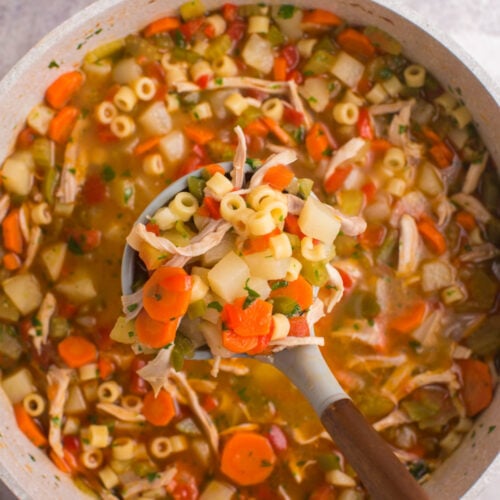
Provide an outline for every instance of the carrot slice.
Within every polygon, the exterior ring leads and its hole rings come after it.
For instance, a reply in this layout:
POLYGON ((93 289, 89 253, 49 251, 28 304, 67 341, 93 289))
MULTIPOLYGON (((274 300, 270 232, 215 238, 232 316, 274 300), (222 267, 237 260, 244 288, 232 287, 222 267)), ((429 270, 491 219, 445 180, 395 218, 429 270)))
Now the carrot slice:
POLYGON ((156 147, 161 140, 163 138, 160 136, 156 136, 149 138, 144 141, 139 143, 134 149, 133 153, 135 154, 133 155, 139 156, 151 150, 156 147))
POLYGON ((20 218, 20 213, 19 209, 12 209, 2 222, 2 232, 4 247, 8 250, 18 254, 22 253, 23 247, 23 236, 21 231, 20 218))
POLYGON ((111 360, 106 357, 101 357, 99 358, 98 365, 98 371, 99 377, 102 381, 103 380, 107 379, 115 370, 115 365, 111 360))
POLYGON ((361 190, 364 194, 366 199, 366 203, 369 203, 374 200, 376 193, 377 189, 375 184, 373 182, 369 181, 368 183, 364 184, 361 188, 361 190))
POLYGON ((185 125, 183 129, 185 134, 189 139, 198 144, 202 145, 206 144, 212 140, 215 136, 214 131, 205 126, 194 124, 188 124, 190 125, 185 125))
POLYGON ((225 304, 222 313, 222 321, 226 324, 228 328, 232 330, 237 334, 246 337, 251 337, 263 335, 267 335, 270 331, 272 314, 272 305, 264 300, 258 298, 250 304, 246 304, 246 297, 239 297, 232 303, 225 304))
POLYGON ((353 169, 353 165, 349 165, 341 166, 337 167, 334 171, 324 182, 324 187, 325 191, 329 194, 333 193, 340 189, 347 178, 353 169))
POLYGON ((153 22, 146 27, 143 33, 146 38, 152 37, 156 34, 167 31, 171 31, 176 29, 180 27, 180 22, 178 18, 172 17, 164 17, 153 22))
POLYGON ((456 213, 455 218, 456 222, 466 230, 466 231, 470 231, 476 227, 477 225, 476 221, 473 215, 468 212, 464 211, 460 211, 456 213))
POLYGON ((404 334, 409 333, 418 327, 422 322, 425 316, 427 309, 427 304, 423 301, 419 301, 408 310, 398 317, 391 320, 389 324, 391 329, 395 330, 399 333, 404 334))
POLYGON ((444 142, 440 142, 435 144, 429 149, 429 153, 437 164, 439 168, 446 168, 452 163, 453 159, 453 152, 444 142))
POLYGON ((74 455, 65 448, 63 448, 63 457, 59 457, 54 451, 50 449, 49 456, 58 469, 67 474, 71 474, 75 472, 79 469, 78 463, 74 455))
POLYGON ((493 394, 493 386, 492 377, 488 365, 481 361, 473 359, 461 359, 457 361, 461 371, 463 383, 462 394, 466 410, 467 416, 471 417, 474 416, 487 407, 491 402, 493 394))
POLYGON ((84 337, 78 336, 70 336, 61 341, 58 346, 58 351, 60 356, 67 365, 72 368, 77 368, 96 360, 97 356, 97 350, 95 345, 84 337))
POLYGON ((246 135, 260 137, 265 137, 269 132, 268 128, 260 119, 256 119, 251 122, 244 128, 244 132, 246 135))
POLYGON ((142 413, 148 422, 156 426, 165 426, 173 419, 176 413, 175 406, 172 396, 165 390, 161 389, 156 398, 153 391, 148 392, 143 399, 142 413))
POLYGON ((387 232, 387 228, 383 225, 379 224, 369 224, 364 232, 358 236, 358 240, 363 247, 370 249, 378 248, 383 242, 385 238, 387 232))
POLYGON ((441 255, 445 252, 447 248, 446 241, 444 237, 439 231, 432 220, 428 218, 424 218, 416 224, 419 231, 422 235, 424 239, 427 244, 431 249, 433 251, 439 255, 441 255))
POLYGON ((223 167, 219 164, 215 163, 216 164, 210 164, 203 167, 204 172, 206 173, 208 177, 215 175, 215 173, 221 173, 223 176, 225 173, 225 171, 223 167))
POLYGON ((21 260, 19 256, 15 253, 11 252, 4 255, 2 259, 3 263, 4 266, 7 270, 12 271, 19 269, 21 266, 21 260))
POLYGON ((45 97, 50 106, 51 106, 55 109, 61 109, 65 106, 81 87, 84 82, 84 75, 79 71, 72 71, 63 74, 54 81, 46 90, 45 97))
POLYGON ((277 81, 284 81, 286 80, 287 72, 287 62, 285 58, 283 57, 276 57, 274 60, 273 72, 274 80, 277 81))
POLYGON ((324 158, 327 151, 330 146, 327 133, 324 129, 324 126, 320 123, 315 123, 311 128, 308 133, 306 137, 306 147, 309 154, 313 161, 319 162, 320 160, 324 158))
POLYGON ((21 431, 31 440, 34 445, 38 447, 42 447, 47 445, 47 439, 33 419, 25 410, 22 403, 18 403, 13 406, 17 424, 21 431))
POLYGON ((290 144, 292 141, 290 137, 286 131, 277 123, 277 121, 270 117, 265 116, 261 118, 262 121, 273 135, 282 143, 286 145, 290 144))
POLYGON ((135 328, 137 337, 141 343, 153 348, 161 348, 174 341, 178 324, 178 318, 168 319, 165 321, 159 321, 152 318, 150 316, 144 308, 135 319, 135 328))
POLYGON ((288 186, 294 177, 293 172, 287 167, 283 165, 277 165, 268 169, 265 173, 263 178, 263 182, 269 184, 273 188, 282 191, 288 186))
POLYGON ((308 309, 313 304, 313 289, 310 283, 300 274, 297 279, 293 281, 289 281, 286 286, 272 290, 270 294, 271 298, 280 297, 287 297, 292 299, 299 305, 302 310, 308 309))
POLYGON ((393 146, 392 145, 388 140, 384 139, 373 139, 370 144, 370 147, 371 151, 377 155, 382 155, 386 153, 388 149, 389 149, 393 146))
POLYGON ((191 293, 192 280, 183 269, 176 267, 159 267, 152 275, 145 284, 143 288, 143 301, 144 307, 150 317, 155 320, 160 321, 167 321, 182 316, 187 310, 191 293), (179 289, 178 279, 184 283, 183 289, 179 289))
POLYGON ((269 248, 270 242, 271 237, 275 236, 281 233, 281 232, 277 227, 271 232, 267 234, 255 237, 251 237, 244 241, 243 245, 242 254, 247 255, 263 251, 269 248))
POLYGON ((50 139, 54 140, 57 144, 63 144, 67 142, 70 136, 76 121, 80 113, 78 108, 70 106, 66 106, 59 111, 50 122, 48 134, 50 139))
POLYGON ((357 56, 368 59, 375 55, 376 49, 368 37, 359 31, 352 28, 347 28, 338 35, 336 41, 345 51, 357 56))
POLYGON ((302 19, 302 23, 309 23, 321 25, 326 26, 338 26, 343 23, 342 19, 333 13, 329 11, 321 9, 315 9, 315 10, 304 12, 302 19))
POLYGON ((248 432, 241 432, 233 435, 226 443, 223 450, 221 460, 221 471, 227 476, 239 485, 246 486, 261 483, 271 475, 276 461, 276 457, 269 440, 260 434, 248 432))
POLYGON ((237 334, 231 330, 226 329, 222 331, 222 343, 225 348, 234 353, 247 353, 253 349, 257 348, 259 337, 255 336, 243 336, 237 334))

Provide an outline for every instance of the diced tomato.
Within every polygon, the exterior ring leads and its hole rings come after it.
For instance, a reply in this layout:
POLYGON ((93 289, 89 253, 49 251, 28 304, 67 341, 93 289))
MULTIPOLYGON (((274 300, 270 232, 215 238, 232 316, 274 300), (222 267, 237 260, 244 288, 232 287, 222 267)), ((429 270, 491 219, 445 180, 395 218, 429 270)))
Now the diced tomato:
POLYGON ((147 363, 146 359, 139 357, 135 357, 131 364, 130 371, 130 383, 129 388, 132 393, 140 396, 144 395, 149 391, 149 387, 146 381, 141 377, 137 374, 137 370, 139 370, 144 367, 147 363))
MULTIPOLYGON (((248 147, 248 152, 252 155, 254 155, 260 153, 264 148, 265 144, 265 140, 263 136, 256 135, 252 135, 250 136, 246 136, 246 139, 248 147)), ((268 131, 266 127, 265 131, 267 136, 268 131)))
POLYGON ((289 318, 290 326, 289 336, 298 337, 306 337, 310 336, 310 331, 305 316, 298 316, 289 318))
POLYGON ((273 448, 278 454, 286 451, 288 447, 288 441, 286 436, 282 429, 277 424, 272 424, 266 436, 269 440, 273 448))
POLYGON ((107 357, 100 355, 98 363, 99 377, 101 380, 105 380, 114 372, 116 368, 114 363, 107 357))
POLYGON ((287 106, 285 106, 284 109, 283 117, 284 121, 298 127, 299 126, 304 122, 304 114, 294 109, 287 106))
POLYGON ((229 3, 227 3, 222 6, 222 14, 224 18, 227 22, 230 22, 235 20, 237 16, 237 11, 238 7, 236 5, 229 3))
POLYGON ((296 68, 300 60, 300 55, 296 46, 296 45, 289 44, 284 47, 281 51, 282 56, 286 59, 288 70, 292 70, 296 68))
POLYGON ((149 61, 144 68, 144 73, 147 77, 155 79, 159 82, 165 81, 166 74, 165 70, 161 64, 157 61, 149 61))
POLYGON ((161 84, 157 86, 157 90, 155 95, 153 99, 156 101, 163 101, 167 95, 168 89, 167 85, 163 84, 161 84))
POLYGON ((76 455, 80 452, 81 446, 80 438, 77 436, 71 435, 67 435, 63 437, 63 447, 71 453, 76 455))
POLYGON ((182 461, 178 461, 174 464, 177 472, 173 479, 166 487, 168 492, 174 500, 195 500, 199 497, 199 493, 197 484, 198 480, 193 466, 186 462, 182 461))
POLYGON ((304 79, 302 72, 296 69, 289 71, 287 74, 286 80, 288 81, 292 80, 296 82, 295 83, 299 85, 303 83, 304 79))
POLYGON ((113 346, 114 342, 110 337, 111 329, 110 327, 100 326, 96 331, 94 336, 95 342, 98 347, 100 351, 105 351, 109 350, 113 346))
POLYGON ((197 79, 195 83, 202 89, 205 89, 209 83, 210 77, 209 75, 202 75, 197 79))
POLYGON ((203 398, 201 404, 205 411, 209 413, 216 409, 219 405, 219 403, 217 399, 213 396, 209 394, 206 394, 203 398))
POLYGON ((286 233, 287 232, 295 235, 302 239, 305 235, 302 232, 299 226, 298 221, 298 216, 292 214, 288 214, 285 219, 285 223, 284 228, 286 233))
POLYGON ((73 304, 63 300, 59 300, 58 303, 58 314, 63 317, 68 319, 73 317, 76 313, 78 309, 76 305, 73 304))
POLYGON ((193 36, 199 29, 203 23, 203 19, 201 18, 197 18, 199 19, 194 19, 186 22, 179 27, 179 31, 183 34, 187 41, 190 41, 193 36))
POLYGON ((333 193, 340 189, 351 172, 353 168, 353 165, 349 164, 348 165, 338 166, 330 176, 326 179, 324 183, 324 187, 325 191, 329 194, 333 193))
POLYGON ((310 496, 308 500, 335 500, 337 496, 335 490, 334 486, 326 484, 315 489, 310 496))
POLYGON ((107 144, 118 142, 119 138, 114 135, 111 131, 109 126, 108 125, 98 124, 96 128, 97 132, 97 137, 100 143, 107 144))
POLYGON ((379 224, 369 224, 364 232, 358 236, 358 240, 363 247, 371 249, 379 247, 383 243, 385 236, 387 232, 387 228, 383 225, 379 224))
POLYGON ((208 196, 205 196, 203 200, 202 207, 204 207, 207 211, 209 216, 213 219, 217 220, 221 218, 220 211, 220 202, 219 202, 213 198, 208 196))
MULTIPOLYGON (((267 483, 262 483, 255 486, 254 491, 254 495, 252 495, 252 498, 256 498, 258 500, 275 500, 280 497, 267 483)), ((241 499, 241 494, 239 498, 241 499)))
POLYGON ((34 131, 30 128, 29 127, 25 127, 19 134, 17 138, 17 146, 22 149, 28 149, 33 143, 36 136, 34 131))
POLYGON ((94 174, 89 176, 88 176, 82 189, 82 195, 84 199, 87 204, 93 205, 101 203, 106 199, 107 192, 106 184, 100 175, 94 174))
POLYGON ((98 230, 90 229, 71 228, 66 230, 68 242, 73 245, 72 253, 81 254, 88 253, 96 249, 101 244, 102 232, 98 230))
POLYGON ((370 181, 364 185, 363 185, 361 189, 365 196, 367 204, 371 202, 375 197, 376 191, 376 187, 374 183, 370 181))
POLYGON ((246 22, 240 19, 236 19, 231 22, 227 28, 226 33, 234 42, 238 42, 245 36, 246 30, 246 22))
POLYGON ((367 108, 360 108, 359 112, 359 116, 357 124, 357 128, 359 136, 364 139, 371 140, 375 138, 370 116, 367 108))
POLYGON ((156 235, 157 236, 159 236, 160 232, 159 225, 151 222, 148 222, 145 227, 147 231, 152 233, 156 235))
POLYGON ((196 170, 202 165, 202 161, 200 157, 195 154, 191 154, 184 162, 178 170, 176 174, 176 179, 183 177, 188 174, 196 170))

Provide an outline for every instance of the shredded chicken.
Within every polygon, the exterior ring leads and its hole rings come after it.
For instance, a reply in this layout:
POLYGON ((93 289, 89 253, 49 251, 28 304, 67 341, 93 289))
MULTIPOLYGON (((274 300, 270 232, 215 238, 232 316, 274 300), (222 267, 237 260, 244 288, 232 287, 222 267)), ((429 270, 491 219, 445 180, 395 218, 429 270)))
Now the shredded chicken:
POLYGON ((452 196, 451 200, 467 211, 471 213, 478 221, 487 224, 492 217, 490 213, 478 199, 471 195, 461 192, 463 193, 458 193, 452 196))
POLYGON ((19 224, 20 228, 24 241, 28 242, 30 239, 30 231, 28 221, 28 214, 27 205, 25 204, 24 203, 19 211, 19 224))
POLYGON ((26 257, 21 268, 23 271, 28 270, 31 266, 35 258, 41 243, 42 229, 38 226, 33 226, 30 231, 29 235, 28 246, 26 252, 26 257))
POLYGON ((380 345, 383 338, 383 334, 380 329, 380 328, 376 322, 373 326, 368 324, 367 320, 358 320, 353 322, 350 326, 346 326, 332 331, 328 334, 332 338, 346 338, 350 340, 373 346, 380 345))
POLYGON ((130 423, 144 422, 145 418, 142 414, 137 411, 128 408, 124 408, 116 404, 110 403, 103 403, 101 402, 96 405, 97 409, 112 416, 117 419, 124 422, 132 422, 130 423))
POLYGON ((313 332, 314 330, 314 326, 321 318, 325 316, 324 308, 324 304, 322 300, 316 298, 306 314, 306 320, 310 331, 313 332))
POLYGON ((297 111, 301 113, 304 117, 304 123, 306 130, 310 129, 312 125, 312 121, 311 117, 305 108, 302 99, 299 94, 297 85, 295 81, 292 80, 288 81, 290 95, 290 99, 292 107, 297 111))
POLYGON ((316 434, 308 435, 302 431, 300 427, 294 427, 292 430, 292 437, 295 442, 301 446, 311 444, 321 439, 325 439, 331 441, 331 437, 326 431, 322 431, 316 434))
POLYGON ((295 195, 290 194, 286 194, 287 205, 288 213, 291 214, 295 215, 299 215, 304 205, 304 200, 295 195))
POLYGON ((433 384, 445 384, 449 386, 452 391, 458 390, 460 386, 455 373, 451 369, 443 372, 428 371, 417 375, 411 378, 408 381, 398 393, 394 395, 396 398, 401 399, 415 390, 420 387, 433 384))
POLYGON ((404 147, 409 141, 409 128, 411 112, 416 100, 412 99, 404 102, 404 104, 393 118, 389 127, 388 136, 389 141, 394 145, 404 147))
POLYGON ((33 336, 33 343, 39 355, 41 352, 42 345, 46 343, 47 341, 50 329, 50 321, 56 309, 57 303, 53 294, 49 292, 45 296, 36 315, 36 325, 33 321, 34 326, 31 327, 28 332, 30 336, 33 336))
POLYGON ((479 245, 472 246, 471 250, 460 255, 459 257, 460 261, 465 262, 473 262, 477 263, 496 258, 500 255, 500 250, 491 243, 488 242, 483 244, 479 245))
POLYGON ((373 105, 368 108, 369 112, 373 116, 388 114, 392 114, 399 113, 407 104, 407 100, 401 100, 390 103, 386 103, 373 105))
POLYGON ((398 267, 397 271, 400 276, 408 276, 415 272, 418 267, 420 259, 420 252, 421 242, 416 223, 413 217, 405 213, 401 218, 400 223, 400 239, 399 246, 398 267))
POLYGON ((466 194, 472 194, 476 189, 479 183, 480 178, 486 167, 488 159, 488 154, 485 152, 479 162, 471 163, 467 170, 465 179, 462 188, 462 192, 466 194))
POLYGON ((49 432, 49 444, 58 457, 63 458, 63 453, 61 429, 65 404, 67 399, 68 392, 67 391, 73 372, 71 369, 58 368, 56 365, 51 365, 47 374, 47 383, 49 387, 55 387, 55 391, 51 390, 49 392, 52 396, 49 408, 50 423, 49 432))
POLYGON ((196 393, 190 386, 185 375, 182 373, 171 369, 169 372, 169 377, 176 383, 187 398, 190 407, 197 418, 208 439, 214 457, 218 457, 219 434, 213 422, 208 414, 200 404, 196 393))
POLYGON ((259 427, 260 426, 256 423, 252 423, 248 422, 250 423, 245 423, 230 427, 226 429, 225 429, 219 433, 220 436, 224 436, 232 434, 239 432, 247 432, 258 431, 259 427))
POLYGON ((213 378, 217 378, 220 370, 220 366, 222 359, 223 358, 219 355, 214 355, 213 357, 213 361, 211 369, 210 374, 213 378))
POLYGON ((3 222, 3 221, 7 214, 9 210, 10 206, 10 196, 6 193, 1 196, 0 201, 0 223, 3 222))
POLYGON ((326 264, 326 268, 328 275, 328 282, 326 286, 329 290, 329 294, 324 300, 325 305, 327 313, 330 313, 335 305, 340 301, 344 293, 344 287, 342 278, 340 274, 336 268, 330 264, 326 264))
POLYGON ((373 424, 374 429, 379 432, 388 428, 398 426, 407 423, 411 422, 410 418, 407 414, 402 411, 397 409, 393 411, 385 417, 378 421, 373 424))
POLYGON ((155 396, 156 397, 165 384, 168 378, 168 374, 170 366, 170 360, 174 346, 172 342, 167 348, 160 349, 154 359, 150 361, 142 368, 137 371, 137 374, 150 384, 153 389, 155 396))
POLYGON ((247 77, 224 77, 209 82, 205 88, 202 88, 195 84, 187 81, 177 82, 174 84, 175 88, 178 93, 195 92, 205 90, 218 90, 228 88, 251 89, 271 94, 286 94, 289 90, 288 82, 279 82, 247 77))
POLYGON ((344 234, 348 236, 356 236, 363 233, 366 229, 367 225, 366 221, 362 217, 356 216, 348 216, 344 214, 340 211, 334 207, 328 206, 328 208, 339 221, 341 225, 341 229, 344 234))
POLYGON ((247 155, 247 149, 246 140, 242 130, 240 126, 236 126, 234 130, 237 136, 238 140, 238 144, 233 161, 233 168, 231 173, 233 185, 234 185, 235 189, 241 189, 243 184, 244 178, 244 169, 246 161, 247 155))
POLYGON ((131 294, 121 296, 122 305, 122 309, 125 315, 127 320, 131 320, 137 316, 141 310, 143 306, 142 299, 142 289, 141 289, 131 294))
POLYGON ((449 198, 446 195, 442 194, 437 196, 433 204, 433 209, 438 218, 437 224, 441 227, 446 227, 450 221, 453 214, 456 210, 456 206, 450 202, 449 198))
POLYGON ((282 485, 279 485, 278 488, 278 494, 282 500, 292 500, 292 499, 288 494, 285 489, 282 485))
POLYGON ((161 473, 158 473, 152 481, 149 477, 125 484, 123 488, 122 495, 123 499, 128 499, 134 497, 138 498, 139 494, 146 491, 158 489, 163 489, 171 483, 177 473, 177 469, 175 467, 171 467, 161 473))
POLYGON ((233 374, 237 376, 243 376, 247 375, 250 371, 249 367, 247 365, 236 359, 223 359, 220 363, 220 368, 219 366, 220 371, 229 373, 233 374))
POLYGON ((326 179, 330 177, 336 169, 339 166, 347 161, 351 160, 357 156, 366 144, 365 140, 358 137, 351 139, 337 150, 335 151, 329 164, 326 172, 324 178, 326 179))
POLYGON ((206 321, 202 321, 200 324, 200 329, 213 356, 218 356, 222 358, 229 358, 233 356, 233 353, 225 348, 222 343, 222 338, 219 325, 215 325, 206 321))
POLYGON ((312 345, 325 346, 324 338, 320 337, 295 337, 290 336, 280 339, 272 340, 269 344, 272 348, 272 353, 277 353, 288 348, 291 348, 303 345, 312 345))
POLYGON ((380 355, 373 355, 367 354, 362 356, 354 355, 353 359, 346 364, 350 368, 362 366, 361 367, 368 371, 371 370, 383 368, 389 368, 399 366, 406 362, 408 358, 405 354, 395 355, 396 356, 380 355))
POLYGON ((212 380, 208 380, 197 378, 191 378, 187 380, 190 385, 196 392, 206 394, 213 394, 217 387, 217 382, 212 380))
POLYGON ((262 183, 263 178, 268 169, 272 167, 280 164, 284 165, 288 165, 292 163, 297 160, 297 155, 295 151, 290 149, 285 150, 285 151, 271 155, 267 159, 263 164, 253 175, 249 183, 249 188, 252 189, 258 186, 262 183))
POLYGON ((420 191, 410 191, 397 201, 391 212, 390 223, 391 227, 396 227, 400 224, 400 220, 403 214, 407 214, 418 220, 423 215, 429 213, 430 209, 429 201, 427 199, 420 191))

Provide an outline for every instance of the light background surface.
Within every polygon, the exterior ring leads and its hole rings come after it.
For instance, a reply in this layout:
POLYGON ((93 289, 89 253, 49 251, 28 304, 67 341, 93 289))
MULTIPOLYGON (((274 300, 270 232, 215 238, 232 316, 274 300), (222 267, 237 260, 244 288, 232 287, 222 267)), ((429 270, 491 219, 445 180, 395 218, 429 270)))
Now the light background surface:
MULTIPOLYGON (((500 82, 500 0, 405 0, 405 3, 458 42, 489 74, 496 82, 500 82)), ((0 45, 2 49, 0 57, 0 80, 15 63, 35 44, 46 34, 65 20, 83 8, 91 4, 93 0, 0 0, 0 45)), ((481 500, 499 498, 500 478, 486 491, 482 491, 481 500)), ((0 481, 0 500, 10 500, 15 499, 0 481)), ((378 1, 383 4, 383 0, 378 1)))

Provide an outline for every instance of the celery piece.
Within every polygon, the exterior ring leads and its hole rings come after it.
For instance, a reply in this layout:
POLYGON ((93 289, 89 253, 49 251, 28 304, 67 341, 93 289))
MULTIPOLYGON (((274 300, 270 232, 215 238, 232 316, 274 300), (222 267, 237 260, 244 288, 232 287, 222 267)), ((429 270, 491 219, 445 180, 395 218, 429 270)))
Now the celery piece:
POLYGON ((289 297, 280 296, 272 298, 273 306, 273 314, 281 313, 288 317, 296 316, 300 314, 302 311, 299 305, 296 301, 289 297))
POLYGON ((176 337, 171 359, 174 369, 178 371, 182 369, 184 362, 185 358, 189 358, 193 356, 194 352, 194 347, 193 343, 189 338, 182 334, 178 333, 176 337))
POLYGON ((302 264, 301 274, 311 285, 320 287, 325 285, 328 280, 328 271, 327 273, 325 262, 320 261, 318 262, 312 262, 302 258, 298 260, 300 260, 302 264))
POLYGON ((126 53, 134 57, 138 57, 143 56, 150 60, 158 60, 161 58, 161 54, 157 48, 145 39, 137 35, 128 35, 125 39, 125 49, 126 53))
POLYGON ((318 75, 330 72, 333 66, 335 61, 335 57, 330 53, 325 50, 316 50, 311 56, 305 64, 303 68, 303 72, 305 76, 314 75, 318 75))
POLYGON ((364 201, 364 196, 361 190, 343 190, 339 195, 339 201, 340 209, 344 214, 353 216, 359 214, 362 208, 364 201))
POLYGON ((179 47, 175 47, 172 51, 172 58, 174 62, 184 61, 190 64, 193 64, 202 58, 199 54, 191 50, 179 47))
POLYGON ((380 312, 380 307, 374 294, 368 291, 362 290, 355 290, 350 296, 346 308, 346 312, 351 316, 355 318, 361 318, 374 319, 380 312))
POLYGON ((33 158, 36 164, 46 169, 53 168, 55 165, 55 146, 54 142, 45 137, 41 137, 34 140, 32 147, 32 152, 33 158))
POLYGON ((325 51, 330 54, 334 54, 335 53, 337 49, 332 40, 327 34, 326 36, 322 37, 314 46, 315 50, 321 50, 325 51))
POLYGON ((156 467, 152 462, 143 460, 137 461, 139 460, 133 460, 131 466, 132 470, 138 476, 142 478, 146 478, 152 482, 156 477, 159 473, 156 467))
POLYGON ((386 264, 391 266, 395 264, 396 252, 399 240, 399 233, 397 229, 391 228, 387 233, 383 243, 378 250, 376 256, 377 262, 386 264))
POLYGON ((54 200, 54 194, 58 181, 58 175, 56 169, 51 169, 46 172, 42 184, 42 193, 45 199, 49 204, 53 204, 54 200))
POLYGON ((335 246, 336 252, 339 257, 349 257, 357 250, 358 242, 356 238, 348 236, 343 234, 339 234, 335 240, 335 246))
POLYGON ((205 314, 206 310, 206 304, 204 300, 199 300, 189 305, 187 312, 189 318, 191 319, 195 319, 201 317, 205 314))
POLYGON ((285 42, 285 38, 281 31, 275 26, 273 24, 269 29, 268 33, 267 34, 267 38, 271 45, 271 46, 275 47, 284 43, 285 42))
POLYGON ((300 251, 301 246, 301 242, 300 237, 294 234, 289 233, 285 233, 289 240, 293 251, 300 251))
POLYGON ((55 316, 51 319, 50 326, 50 330, 49 335, 53 338, 63 338, 67 336, 70 330, 70 326, 68 320, 61 316, 55 316))
POLYGON ((113 56, 123 49, 125 46, 125 39, 118 39, 105 44, 99 46, 93 50, 87 53, 84 58, 84 62, 89 63, 94 63, 104 58, 108 57, 113 56))
POLYGON ((237 123, 240 127, 244 128, 251 123, 262 116, 262 112, 258 107, 250 106, 244 110, 242 114, 238 118, 237 123))
POLYGON ((313 180, 308 178, 302 178, 298 180, 298 195, 303 199, 307 199, 311 192, 314 184, 313 180))
POLYGON ((205 12, 205 7, 201 0, 190 0, 186 2, 179 7, 180 14, 183 20, 185 21, 203 16, 205 12))
POLYGON ((205 58, 210 61, 213 61, 226 55, 232 46, 232 42, 230 37, 226 34, 222 34, 211 41, 204 55, 205 58))
POLYGON ((481 192, 481 198, 483 202, 487 209, 493 212, 497 210, 500 205, 500 188, 498 184, 499 180, 497 174, 492 170, 488 170, 482 175, 481 192))
POLYGON ((182 221, 177 221, 175 224, 175 230, 184 238, 188 240, 190 240, 194 237, 196 233, 190 229, 186 223, 182 221))
POLYGON ((326 453, 317 456, 318 464, 322 470, 326 472, 332 470, 340 470, 340 463, 339 456, 333 453, 326 453))
POLYGON ((9 364, 18 360, 22 353, 22 347, 17 334, 16 328, 10 325, 0 324, 0 368, 7 368, 9 364))
POLYGON ((387 33, 379 28, 374 26, 367 26, 364 30, 364 34, 369 38, 373 45, 383 52, 386 52, 392 55, 397 55, 401 53, 402 49, 401 44, 391 36, 387 33))
POLYGON ((469 336, 465 340, 465 345, 471 349, 476 354, 480 356, 487 356, 494 355, 500 348, 500 315, 496 314, 485 319, 485 321, 469 336))
POLYGON ((401 402, 401 405, 406 412, 412 420, 417 422, 427 420, 437 415, 440 409, 440 405, 435 401, 430 400, 418 401, 413 401, 409 400, 401 402))
POLYGON ((370 421, 379 420, 391 412, 394 408, 394 403, 387 397, 382 395, 375 390, 369 389, 365 389, 351 395, 357 407, 365 417, 367 417, 370 421))
POLYGON ((230 161, 234 158, 235 148, 232 144, 226 143, 220 140, 211 140, 207 145, 211 158, 217 161, 230 161))
POLYGON ((187 181, 188 187, 189 192, 201 203, 203 199, 204 195, 204 190, 207 182, 203 179, 195 176, 190 176, 187 181))

